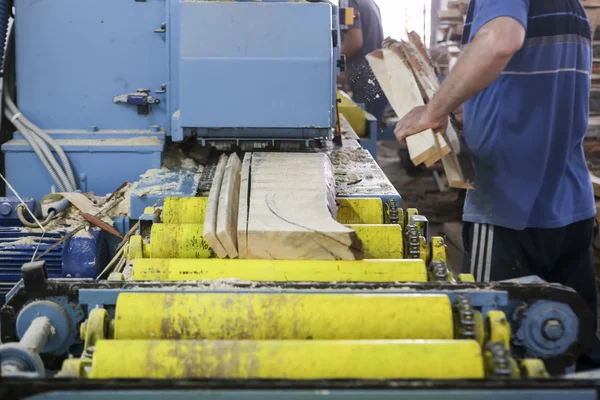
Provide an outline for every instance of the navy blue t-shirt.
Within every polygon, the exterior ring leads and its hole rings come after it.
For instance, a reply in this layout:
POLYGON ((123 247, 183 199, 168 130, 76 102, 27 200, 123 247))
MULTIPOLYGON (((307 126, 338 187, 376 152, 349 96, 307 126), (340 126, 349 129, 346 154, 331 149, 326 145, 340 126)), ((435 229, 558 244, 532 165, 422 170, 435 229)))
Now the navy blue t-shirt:
POLYGON ((516 53, 498 80, 464 104, 464 133, 467 144, 475 155, 476 175, 475 189, 468 191, 463 214, 464 221, 490 224, 517 230, 528 228, 556 228, 593 217, 595 213, 595 202, 582 145, 587 130, 592 59, 591 28, 583 7, 578 0, 471 0, 462 45, 467 45, 483 25, 498 17, 512 17, 526 28, 526 38, 523 48, 516 53))

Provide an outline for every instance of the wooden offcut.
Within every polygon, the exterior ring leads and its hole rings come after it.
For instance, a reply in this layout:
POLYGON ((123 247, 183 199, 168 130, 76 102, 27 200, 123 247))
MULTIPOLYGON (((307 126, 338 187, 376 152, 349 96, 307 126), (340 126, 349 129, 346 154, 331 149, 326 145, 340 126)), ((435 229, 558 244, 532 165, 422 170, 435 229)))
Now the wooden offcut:
POLYGON ((238 258, 238 242, 237 233, 238 213, 240 189, 240 177, 241 163, 237 155, 234 152, 229 158, 225 169, 219 197, 216 231, 217 237, 230 258, 238 258))
POLYGON ((204 238, 210 246, 220 258, 226 258, 228 254, 218 238, 216 230, 217 224, 217 220, 218 206, 222 182, 228 159, 227 155, 223 154, 219 159, 209 194, 203 233, 204 238))
POLYGON ((245 154, 242 164, 240 176, 240 187, 238 213, 237 229, 238 241, 238 252, 239 258, 247 258, 247 235, 248 217, 249 195, 250 169, 252 157, 252 153, 249 152, 245 154))
POLYGON ((338 223, 333 217, 336 213, 334 172, 328 157, 322 153, 252 153, 248 185, 249 195, 245 253, 240 253, 244 258, 255 259, 357 260, 363 257, 362 244, 354 231, 338 223))

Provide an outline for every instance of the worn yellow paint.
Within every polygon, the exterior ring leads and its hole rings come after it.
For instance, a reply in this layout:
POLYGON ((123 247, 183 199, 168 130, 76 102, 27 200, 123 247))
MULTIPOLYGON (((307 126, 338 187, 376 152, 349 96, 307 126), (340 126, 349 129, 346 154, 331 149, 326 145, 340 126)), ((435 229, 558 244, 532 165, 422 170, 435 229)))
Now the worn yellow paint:
POLYGON ((170 197, 165 199, 162 214, 162 222, 166 224, 203 224, 205 219, 206 207, 208 201, 208 197, 170 197))
POLYGON ((488 333, 490 342, 495 343, 501 342, 505 345, 506 349, 510 349, 511 332, 511 328, 509 323, 503 311, 489 311, 486 316, 488 321, 489 332, 488 333))
POLYGON ((133 280, 140 281, 167 281, 210 280, 232 278, 250 281, 269 281, 276 282, 299 281, 327 282, 427 282, 427 272, 423 260, 366 260, 354 261, 296 260, 242 260, 220 259, 201 260, 181 259, 138 259, 134 262, 133 273, 133 280))
POLYGON ((306 339, 323 340, 373 339, 452 339, 454 335, 452 308, 448 297, 443 295, 407 294, 305 293, 132 293, 123 292, 118 297, 115 314, 114 338, 119 340, 136 339, 230 340, 302 340, 306 339))
POLYGON ((130 239, 128 244, 127 251, 127 258, 129 262, 136 259, 144 258, 143 249, 143 240, 142 236, 138 235, 133 235, 130 239))
POLYGON ((153 340, 123 341, 105 340, 97 343, 93 358, 91 378, 167 378, 310 379, 381 379, 422 378, 439 379, 484 378, 483 361, 479 345, 474 341, 463 340, 439 341, 319 341, 315 340, 297 341, 159 341, 153 340))
POLYGON ((473 275, 471 274, 459 274, 458 276, 458 280, 459 282, 468 283, 475 283, 475 279, 473 275))
POLYGON ((338 97, 340 101, 338 105, 339 112, 344 116, 352 128, 360 138, 366 136, 366 112, 362 109, 355 103, 352 100, 345 92, 338 91, 338 97))
POLYGON ((439 237, 431 237, 431 251, 432 255, 431 257, 431 261, 440 261, 447 262, 446 247, 443 238, 439 237))
POLYGON ((381 198, 337 198, 338 207, 337 220, 339 223, 346 224, 384 224, 383 205, 381 198))
POLYGON ((150 258, 193 258, 198 259, 214 257, 214 253, 206 241, 203 236, 203 224, 153 224, 151 230, 151 239, 150 258))
POLYGON ((347 225, 349 228, 354 230, 363 244, 364 252, 364 257, 368 259, 403 259, 403 233, 400 225, 347 225))
POLYGON ((521 370, 524 378, 536 379, 543 378, 549 378, 550 376, 545 367, 545 365, 542 360, 538 359, 525 359, 520 362, 521 370))

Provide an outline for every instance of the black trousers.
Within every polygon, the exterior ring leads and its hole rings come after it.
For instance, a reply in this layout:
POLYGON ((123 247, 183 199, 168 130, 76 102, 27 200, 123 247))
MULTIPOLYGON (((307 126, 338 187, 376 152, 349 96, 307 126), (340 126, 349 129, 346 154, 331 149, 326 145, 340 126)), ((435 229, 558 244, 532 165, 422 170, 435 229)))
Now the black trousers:
MULTIPOLYGON (((550 283, 558 283, 573 288, 585 301, 594 317, 593 326, 597 328, 597 294, 593 252, 594 228, 594 218, 555 229, 527 228, 521 232, 497 226, 464 222, 463 227, 463 241, 464 247, 463 272, 473 274, 477 282, 499 281, 535 275, 550 283)), ((589 354, 593 359, 600 358, 589 354)), ((593 354, 600 352, 594 349, 593 354)), ((600 347, 596 343, 595 348, 600 347)))

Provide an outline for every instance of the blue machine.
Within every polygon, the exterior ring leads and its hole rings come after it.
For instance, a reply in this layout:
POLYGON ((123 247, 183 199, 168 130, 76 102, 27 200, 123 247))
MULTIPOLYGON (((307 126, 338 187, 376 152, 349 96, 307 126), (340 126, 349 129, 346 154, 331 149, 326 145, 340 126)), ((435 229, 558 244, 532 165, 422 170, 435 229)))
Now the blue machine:
MULTIPOLYGON (((315 4, 302 1, 275 0, 240 4, 233 2, 161 0, 131 1, 95 1, 61 0, 58 7, 56 0, 15 1, 16 90, 20 112, 61 144, 71 163, 79 189, 105 196, 125 181, 134 181, 148 169, 159 168, 167 136, 176 142, 190 136, 206 139, 237 139, 280 138, 288 140, 330 138, 335 121, 335 83, 340 63, 337 8, 325 3, 315 4)), ((39 199, 51 191, 53 182, 29 145, 18 132, 12 140, 3 145, 7 178, 21 195, 39 199)))

